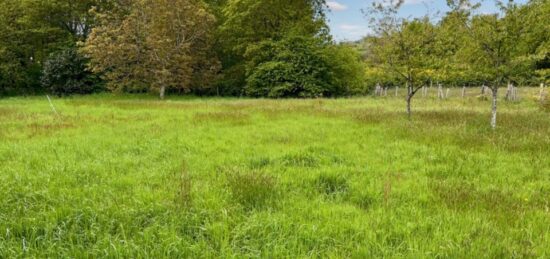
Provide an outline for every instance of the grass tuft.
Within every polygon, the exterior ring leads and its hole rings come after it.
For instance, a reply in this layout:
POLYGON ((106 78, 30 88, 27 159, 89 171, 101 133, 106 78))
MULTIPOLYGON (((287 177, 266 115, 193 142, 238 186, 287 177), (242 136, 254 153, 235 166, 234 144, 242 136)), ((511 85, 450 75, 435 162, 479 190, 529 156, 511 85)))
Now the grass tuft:
POLYGON ((321 193, 325 195, 332 196, 336 196, 348 194, 349 186, 347 179, 344 176, 336 174, 330 173, 323 173, 316 178, 315 183, 317 190, 321 193))
POLYGON ((254 171, 250 172, 232 171, 227 173, 227 185, 231 193, 232 199, 240 204, 247 210, 260 209, 264 208, 272 204, 275 200, 277 196, 276 179, 262 172, 254 171))

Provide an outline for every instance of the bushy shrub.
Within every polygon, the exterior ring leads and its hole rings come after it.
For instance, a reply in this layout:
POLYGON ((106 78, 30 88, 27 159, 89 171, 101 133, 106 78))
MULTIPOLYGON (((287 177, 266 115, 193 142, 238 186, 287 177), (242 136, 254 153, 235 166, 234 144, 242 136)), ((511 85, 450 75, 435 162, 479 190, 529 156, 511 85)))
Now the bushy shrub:
POLYGON ((327 61, 330 80, 329 83, 330 96, 339 96, 357 94, 364 94, 368 92, 370 86, 366 85, 365 65, 359 52, 350 46, 344 45, 329 45, 324 51, 327 61))
POLYGON ((79 54, 75 48, 68 48, 51 54, 44 64, 41 83, 44 88, 49 90, 53 93, 59 95, 82 94, 89 94, 97 91, 101 89, 101 84, 99 78, 95 75, 88 71, 86 66, 87 62, 86 58, 79 54))
POLYGON ((342 96, 359 91, 363 86, 364 75, 359 53, 344 45, 334 45, 317 38, 300 36, 288 36, 280 41, 264 41, 247 49, 246 58, 248 62, 246 67, 247 75, 245 93, 250 96, 275 98, 288 97, 297 97, 304 98, 342 96))

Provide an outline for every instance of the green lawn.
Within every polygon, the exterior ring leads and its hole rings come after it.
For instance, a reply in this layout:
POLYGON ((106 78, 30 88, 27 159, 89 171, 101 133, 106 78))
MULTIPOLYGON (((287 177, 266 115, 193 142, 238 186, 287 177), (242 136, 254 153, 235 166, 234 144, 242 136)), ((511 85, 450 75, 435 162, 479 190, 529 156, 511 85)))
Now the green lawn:
POLYGON ((363 98, 332 100, 258 100, 175 98, 162 102, 146 96, 98 96, 53 99, 60 116, 53 114, 45 97, 0 99, 0 258, 27 257, 119 258, 202 257, 362 257, 450 257, 457 258, 550 257, 550 113, 542 111, 528 96, 518 103, 500 103, 499 127, 495 132, 489 128, 490 102, 471 97, 464 99, 456 97, 444 101, 418 97, 413 103, 413 121, 406 120, 404 100, 395 98, 363 98))

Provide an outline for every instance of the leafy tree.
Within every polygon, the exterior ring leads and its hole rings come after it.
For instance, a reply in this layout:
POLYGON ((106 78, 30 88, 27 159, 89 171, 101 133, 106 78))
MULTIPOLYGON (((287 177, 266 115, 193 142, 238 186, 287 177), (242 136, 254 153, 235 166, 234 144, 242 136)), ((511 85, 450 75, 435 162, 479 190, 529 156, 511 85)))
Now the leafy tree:
POLYGON ((343 45, 333 45, 315 37, 297 36, 290 36, 279 41, 265 41, 248 50, 245 57, 250 60, 247 65, 247 84, 245 90, 247 95, 258 97, 269 97, 273 98, 286 97, 303 97, 301 98, 340 96, 363 91, 364 78, 363 69, 359 54, 348 47, 343 45))
POLYGON ((492 106, 491 127, 496 128, 497 124, 498 90, 503 85, 506 80, 510 80, 519 72, 518 65, 522 60, 517 58, 522 55, 518 44, 524 32, 517 10, 517 6, 510 2, 506 5, 497 1, 502 10, 504 17, 500 17, 499 14, 486 15, 486 14, 474 16, 469 22, 465 23, 468 33, 468 40, 465 42, 462 60, 469 64, 469 68, 491 81, 489 86, 492 91, 492 106))
POLYGON ((135 0, 126 5, 122 3, 112 10, 98 15, 103 22, 93 30, 86 43, 84 50, 91 59, 91 67, 93 71, 105 73, 105 77, 110 88, 114 90, 128 90, 136 86, 159 92, 162 100, 167 89, 171 89, 189 92, 193 90, 198 91, 208 86, 218 69, 218 64, 211 50, 212 42, 212 32, 215 19, 200 0, 135 0))
POLYGON ((522 48, 521 53, 526 54, 523 59, 528 63, 525 67, 524 74, 528 82, 533 79, 530 83, 537 84, 541 82, 546 84, 550 83, 550 24, 542 21, 550 19, 550 1, 544 0, 532 0, 528 4, 521 7, 518 11, 521 17, 521 21, 524 26, 530 28, 522 35, 520 43, 522 48))
POLYGON ((247 65, 247 84, 245 90, 247 95, 258 97, 269 97, 273 98, 284 97, 319 97, 325 95, 324 90, 329 88, 327 65, 321 52, 323 48, 323 43, 311 38, 305 37, 291 37, 280 41, 265 41, 260 44, 254 45, 254 48, 249 48, 246 57, 250 59, 247 65))
POLYGON ((325 0, 228 0, 222 4, 221 17, 222 22, 217 33, 218 50, 224 73, 219 85, 222 92, 236 94, 241 92, 243 87, 246 83, 246 65, 249 61, 245 56, 249 48, 257 48, 256 44, 261 44, 265 41, 278 41, 292 34, 310 37, 321 36, 328 40, 328 28, 326 24, 324 12, 325 0))
POLYGON ((52 93, 59 95, 82 94, 88 94, 100 90, 100 81, 98 77, 87 70, 87 60, 74 48, 67 48, 67 49, 57 52, 51 54, 49 58, 45 62, 41 80, 42 86, 46 89, 50 89, 52 93))
POLYGON ((94 23, 88 11, 93 6, 102 7, 110 1, 98 0, 5 0, 0 2, 0 87, 16 93, 42 91, 40 81, 42 66, 51 53, 75 44, 76 42, 84 39, 94 23))
POLYGON ((359 94, 364 94, 368 92, 370 88, 366 83, 365 64, 361 57, 361 54, 353 47, 343 44, 338 45, 330 44, 325 50, 328 66, 328 68, 331 80, 329 81, 331 86, 329 95, 334 96, 352 95, 359 94))
POLYGON ((411 105, 412 99, 418 90, 422 89, 422 83, 426 81, 427 71, 435 67, 434 59, 436 36, 436 28, 427 17, 409 20, 398 16, 398 11, 404 2, 403 0, 383 0, 374 3, 372 8, 368 10, 368 14, 371 15, 371 23, 375 32, 375 37, 369 38, 371 42, 371 52, 369 58, 371 64, 376 64, 386 72, 394 74, 407 83, 407 95, 406 99, 407 107, 407 114, 410 119, 412 114, 411 105))

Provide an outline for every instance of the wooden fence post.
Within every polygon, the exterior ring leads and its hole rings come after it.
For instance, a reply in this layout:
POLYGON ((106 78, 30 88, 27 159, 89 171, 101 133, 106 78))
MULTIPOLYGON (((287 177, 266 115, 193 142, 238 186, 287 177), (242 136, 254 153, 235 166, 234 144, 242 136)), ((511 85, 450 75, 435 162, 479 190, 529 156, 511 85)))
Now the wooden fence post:
POLYGON ((541 103, 544 101, 544 95, 545 85, 546 84, 542 83, 541 82, 540 89, 539 99, 541 103))

